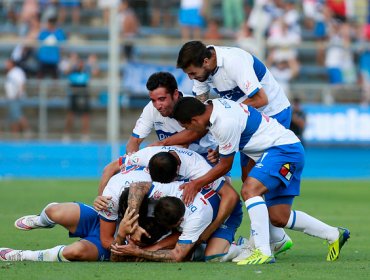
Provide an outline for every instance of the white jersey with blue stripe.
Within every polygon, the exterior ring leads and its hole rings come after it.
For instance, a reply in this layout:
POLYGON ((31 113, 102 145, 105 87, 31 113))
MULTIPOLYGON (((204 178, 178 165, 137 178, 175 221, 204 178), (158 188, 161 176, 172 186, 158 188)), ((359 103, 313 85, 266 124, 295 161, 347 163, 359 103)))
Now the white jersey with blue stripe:
MULTIPOLYGON (((179 180, 194 180, 206 174, 212 168, 202 156, 197 153, 193 151, 188 149, 175 146, 154 146, 144 148, 130 155, 125 155, 122 161, 126 166, 135 165, 148 166, 150 159, 156 154, 160 152, 167 152, 172 151, 176 152, 179 157, 181 162, 179 171, 178 172, 179 176, 179 180)), ((224 177, 222 177, 205 187, 210 188, 217 191, 222 187, 225 181, 224 177)))
POLYGON ((150 182, 152 181, 147 168, 139 166, 128 166, 126 169, 115 175, 111 177, 106 186, 103 192, 102 196, 110 196, 112 197, 110 201, 106 210, 99 211, 99 215, 103 220, 110 221, 116 221, 118 218, 118 213, 119 199, 123 191, 130 186, 131 183, 138 182, 150 182))
POLYGON ((210 119, 210 125, 209 129, 219 143, 219 152, 221 156, 228 156, 233 154, 238 151, 242 151, 255 161, 257 161, 267 149, 272 147, 300 142, 296 135, 290 130, 284 127, 274 119, 262 114, 252 107, 247 105, 220 98, 207 102, 212 102, 213 106, 213 110, 210 119))
MULTIPOLYGON (((214 212, 213 207, 205 197, 199 193, 198 193, 194 199, 193 203, 187 206, 186 205, 186 210, 184 215, 184 219, 179 228, 181 234, 179 238, 178 243, 187 244, 191 244, 197 241, 203 232, 213 220, 214 212)), ((178 187, 184 183, 184 181, 177 181, 167 184, 162 184, 154 182, 151 188, 149 193, 149 197, 158 200, 162 197, 168 196, 172 196, 182 199, 182 192, 178 187)))
MULTIPOLYGON (((150 101, 145 107, 141 115, 137 121, 132 133, 132 136, 136 138, 146 138, 151 132, 153 128, 154 128, 159 140, 163 140, 185 129, 174 119, 169 117, 163 117, 159 112, 153 105, 150 101)), ((217 145, 212 135, 209 133, 200 139, 192 143, 188 148, 201 154, 206 154, 209 148, 215 149, 217 145)))
POLYGON ((286 96, 282 87, 277 82, 265 65, 253 55, 239 48, 226 47, 208 46, 215 49, 217 60, 217 66, 215 72, 204 82, 200 82, 194 79, 193 94, 198 95, 208 92, 213 89, 223 98, 235 101, 240 103, 256 94, 262 88, 264 89, 268 98, 268 104, 257 109, 259 111, 271 116, 278 114, 286 108, 290 106, 290 103, 286 96))

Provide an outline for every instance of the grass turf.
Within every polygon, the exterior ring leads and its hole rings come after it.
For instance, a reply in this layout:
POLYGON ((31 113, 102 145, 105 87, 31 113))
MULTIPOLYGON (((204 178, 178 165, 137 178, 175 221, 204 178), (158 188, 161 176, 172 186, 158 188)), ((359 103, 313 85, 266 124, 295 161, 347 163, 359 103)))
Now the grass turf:
MULTIPOLYGON (((332 225, 348 227, 351 231, 351 239, 344 247, 339 260, 332 263, 326 262, 327 246, 321 240, 299 233, 287 230, 294 241, 293 249, 279 257, 276 264, 259 266, 237 266, 232 263, 180 263, 176 264, 152 263, 49 263, 24 262, 20 263, 0 262, 0 279, 117 279, 173 279, 241 279, 253 278, 258 279, 369 279, 370 271, 369 213, 368 199, 370 195, 370 181, 305 181, 302 185, 302 194, 295 201, 294 208, 304 211, 332 225)), ((82 181, 50 180, 46 181, 28 180, 17 180, 15 181, 0 181, 0 247, 10 247, 18 249, 43 249, 52 247, 56 245, 73 243, 74 239, 69 239, 66 230, 59 226, 53 229, 25 232, 17 230, 13 225, 16 218, 24 215, 38 213, 47 203, 55 201, 60 202, 77 201, 92 203, 96 193, 97 181, 82 181)), ((247 236, 249 219, 246 214, 243 223, 237 234, 247 236)))

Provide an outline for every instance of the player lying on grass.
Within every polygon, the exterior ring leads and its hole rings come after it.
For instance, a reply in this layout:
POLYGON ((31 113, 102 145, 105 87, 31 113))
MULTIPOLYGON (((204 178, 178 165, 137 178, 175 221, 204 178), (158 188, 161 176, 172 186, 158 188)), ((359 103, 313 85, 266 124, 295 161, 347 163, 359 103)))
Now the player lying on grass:
MULTIPOLYGON (((104 185, 104 183, 109 177, 120 169, 120 167, 124 168, 125 165, 129 166, 132 164, 147 166, 152 156, 160 152, 167 151, 174 155, 177 159, 178 169, 178 177, 182 179, 191 180, 195 180, 207 174, 212 168, 202 156, 188 149, 172 146, 158 146, 154 147, 149 147, 142 149, 137 152, 130 155, 126 155, 118 160, 110 164, 105 168, 101 185, 100 186, 104 185)), ((281 229, 276 227, 271 227, 271 238, 270 243, 273 253, 277 255, 291 248, 293 244, 291 240, 284 230, 280 231, 275 229, 281 229)), ((217 194, 221 196, 231 194, 235 194, 235 191, 229 183, 225 183, 226 186, 222 192, 217 194)), ((240 257, 247 257, 250 251, 247 247, 246 250, 242 250, 240 257)), ((101 206, 93 204, 98 208, 103 207, 109 202, 106 198, 102 198, 104 203, 101 206)), ((220 185, 222 177, 216 180, 211 184, 220 185)), ((200 190, 204 194, 208 191, 207 187, 200 190)), ((238 204, 237 207, 242 208, 238 204)))
POLYGON ((270 247, 269 219, 274 226, 299 231, 328 241, 329 245, 328 261, 334 261, 339 257, 340 251, 351 233, 346 229, 333 227, 301 211, 292 210, 293 199, 300 194, 300 187, 301 175, 304 165, 304 149, 299 140, 292 131, 285 128, 274 119, 262 114, 250 106, 223 99, 208 100, 206 104, 196 99, 184 97, 175 105, 173 117, 187 129, 201 132, 209 129, 219 143, 220 161, 205 175, 189 182, 184 186, 184 199, 185 203, 191 202, 193 197, 202 187, 223 175, 231 169, 235 153, 239 150, 257 162, 242 185, 241 195, 245 203, 251 222, 251 229, 256 248, 252 255, 241 261, 237 264, 260 264, 276 262, 270 247))
MULTIPOLYGON (((51 228, 58 224, 66 228, 69 232, 69 237, 78 237, 82 239, 69 245, 59 245, 50 249, 33 251, 29 250, 16 250, 8 248, 0 248, 0 260, 5 261, 53 261, 57 262, 70 261, 105 261, 110 259, 110 251, 103 246, 100 240, 100 230, 99 215, 91 206, 81 203, 50 203, 42 210, 40 215, 30 215, 19 218, 15 223, 16 228, 26 231, 43 228, 51 228)), ((129 211, 127 207, 128 190, 122 193, 119 203, 119 208, 121 213, 126 213, 125 217, 121 214, 122 221, 119 224, 120 231, 125 232, 130 224, 130 220, 134 218, 151 238, 143 235, 140 246, 148 246, 153 244, 164 235, 168 234, 169 230, 159 226, 153 217, 148 217, 148 197, 144 198, 142 206, 140 209, 140 218, 138 219, 138 215, 134 216, 134 211, 129 211)))
MULTIPOLYGON (((234 235, 242 220, 242 208, 236 192, 223 178, 219 178, 212 183, 205 187, 202 191, 203 196, 213 204, 215 209, 212 225, 201 235, 201 239, 205 241, 213 234, 216 249, 212 250, 212 246, 208 248, 206 253, 207 259, 211 259, 217 255, 226 253, 234 239, 234 235)), ((150 159, 144 164, 149 164, 150 177, 156 182, 168 183, 173 181, 176 177, 187 178, 192 178, 201 174, 210 167, 203 157, 190 150, 176 147, 165 147, 161 148, 153 146, 150 150, 157 152, 149 153, 150 159)), ((108 187, 104 189, 103 197, 96 200, 94 206, 100 210, 106 209, 114 205, 114 197, 117 190, 107 190, 108 187)))

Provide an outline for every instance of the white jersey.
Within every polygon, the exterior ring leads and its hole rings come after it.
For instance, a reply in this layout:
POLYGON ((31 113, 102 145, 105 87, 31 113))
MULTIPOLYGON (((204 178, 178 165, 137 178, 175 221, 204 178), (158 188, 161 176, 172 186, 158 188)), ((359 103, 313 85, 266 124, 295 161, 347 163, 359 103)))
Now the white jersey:
MULTIPOLYGON (((210 201, 199 192, 191 205, 186 206, 186 211, 184 216, 184 220, 181 224, 179 229, 182 233, 178 242, 183 243, 192 243, 198 240, 199 237, 202 233, 212 221, 213 217, 213 208, 210 201)), ((103 193, 103 196, 112 196, 107 210, 99 211, 99 216, 104 220, 113 222, 118 220, 118 216, 119 198, 124 190, 129 187, 131 183, 142 181, 152 181, 146 169, 136 169, 132 168, 129 172, 116 174, 109 181, 103 193)), ((183 191, 178 188, 185 182, 183 181, 177 181, 168 184, 164 184, 153 182, 150 190, 148 196, 155 201, 166 196, 173 196, 181 199, 183 191)), ((148 205, 152 206, 156 203, 148 205)))
MULTIPOLYGON (((212 221, 213 219, 213 208, 210 202, 202 195, 199 192, 194 199, 193 203, 187 206, 186 205, 186 210, 184 215, 184 219, 179 228, 181 234, 179 238, 178 243, 189 244, 196 242, 199 238, 199 237, 212 221)), ((162 197, 169 196, 173 196, 182 199, 182 190, 179 189, 179 186, 185 182, 181 181, 178 181, 167 184, 162 184, 155 182, 153 184, 148 197, 158 200, 162 197)))
POLYGON ((290 130, 284 127, 274 119, 260 113, 252 107, 244 104, 239 104, 233 101, 218 98, 207 102, 212 102, 213 106, 213 110, 210 119, 210 130, 218 142, 219 146, 219 152, 221 156, 227 156, 233 154, 239 150, 246 154, 256 162, 261 157, 265 150, 272 147, 300 142, 296 135, 290 130))
MULTIPOLYGON (((147 147, 140 150, 130 155, 126 155, 122 158, 120 158, 120 163, 124 164, 127 166, 133 165, 148 166, 150 159, 156 154, 160 152, 165 152, 172 151, 176 152, 180 159, 181 163, 179 171, 179 180, 194 180, 206 174, 212 168, 202 156, 195 152, 191 150, 185 148, 181 148, 176 146, 155 146, 153 147, 147 147)), ((207 186, 207 188, 211 188, 216 191, 220 189, 224 183, 224 177, 222 177, 207 186)))
POLYGON ((118 215, 119 199, 123 191, 130 186, 131 183, 136 182, 150 182, 152 181, 148 171, 146 168, 139 168, 139 166, 133 166, 113 176, 108 182, 103 192, 102 196, 110 196, 112 197, 110 201, 106 210, 99 211, 99 215, 103 220, 110 221, 115 221, 118 219, 118 215))
MULTIPOLYGON (((132 133, 132 136, 136 138, 146 138, 151 132, 153 128, 154 128, 159 140, 163 140, 185 129, 174 119, 169 117, 163 117, 159 112, 153 105, 150 101, 145 107, 141 115, 137 121, 132 133)), ((209 148, 215 149, 217 145, 212 135, 208 133, 198 141, 192 143, 188 148, 201 154, 206 154, 209 148)))
POLYGON ((240 103, 256 94, 262 88, 264 89, 268 98, 268 104, 257 109, 259 111, 271 116, 278 114, 291 105, 283 90, 263 63, 254 56, 244 50, 237 48, 225 47, 207 46, 215 49, 217 60, 217 66, 215 72, 204 82, 200 82, 194 79, 193 94, 198 95, 208 92, 212 88, 223 98, 235 101, 240 103))

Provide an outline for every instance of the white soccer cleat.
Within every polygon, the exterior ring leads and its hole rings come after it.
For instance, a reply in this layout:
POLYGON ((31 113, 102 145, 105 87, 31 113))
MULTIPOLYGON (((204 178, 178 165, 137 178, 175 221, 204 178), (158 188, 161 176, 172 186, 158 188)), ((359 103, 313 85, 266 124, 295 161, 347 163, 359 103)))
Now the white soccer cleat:
POLYGON ((39 215, 27 215, 29 216, 24 216, 16 220, 14 224, 17 229, 28 231, 34 229, 40 228, 44 228, 46 227, 38 224, 39 219, 39 215))
POLYGON ((283 240, 279 242, 274 243, 270 245, 272 251, 275 257, 280 254, 290 249, 293 245, 293 243, 291 239, 288 235, 285 235, 283 240))
POLYGON ((0 260, 3 261, 23 261, 23 251, 21 250, 16 250, 9 248, 0 248, 0 260))
POLYGON ((236 263, 245 259, 252 255, 254 250, 254 243, 252 239, 248 240, 247 238, 239 238, 237 244, 240 244, 241 248, 240 252, 237 257, 233 258, 232 261, 232 262, 236 262, 236 263))

